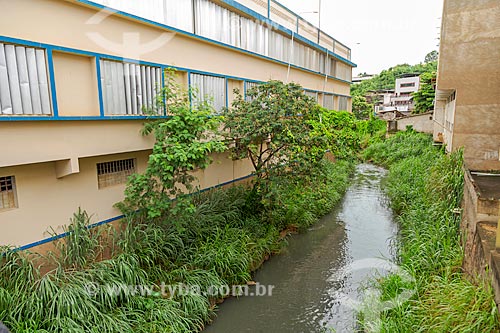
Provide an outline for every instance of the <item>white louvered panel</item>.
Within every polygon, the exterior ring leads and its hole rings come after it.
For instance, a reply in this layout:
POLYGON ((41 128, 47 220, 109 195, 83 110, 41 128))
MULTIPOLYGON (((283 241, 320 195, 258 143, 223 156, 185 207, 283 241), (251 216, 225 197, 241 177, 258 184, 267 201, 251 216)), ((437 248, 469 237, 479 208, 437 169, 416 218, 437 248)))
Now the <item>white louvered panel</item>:
POLYGON ((33 114, 40 115, 42 114, 41 99, 38 82, 39 82, 38 75, 36 59, 35 50, 32 48, 28 48, 24 51, 26 51, 26 57, 28 73, 29 89, 31 97, 31 102, 33 109, 33 114))
POLYGON ((51 115, 51 104, 49 95, 48 80, 45 52, 44 50, 16 45, 12 45, 0 43, 0 115, 51 115))
POLYGON ((326 63, 325 62, 325 54, 321 53, 319 55, 319 72, 323 73, 324 74, 326 73, 325 68, 326 63))
POLYGON ((348 98, 344 96, 340 96, 339 99, 339 111, 343 111, 347 110, 348 100, 348 98))
POLYGON ((101 79, 103 90, 103 98, 104 110, 106 115, 138 115, 143 114, 143 108, 152 109, 155 105, 155 100, 158 89, 161 85, 161 69, 157 67, 148 66, 129 63, 122 63, 114 61, 101 60, 101 79))
POLYGON ((246 101, 250 101, 254 98, 251 98, 249 95, 248 97, 248 92, 252 89, 253 89, 259 86, 261 84, 257 82, 252 82, 248 81, 246 82, 246 86, 245 97, 246 101))
POLYGON ((37 49, 36 48, 35 53, 37 67, 38 79, 38 83, 40 94, 42 114, 47 115, 51 115, 51 105, 47 70, 45 50, 37 49))
POLYGON ((117 115, 121 114, 120 109, 120 100, 123 99, 124 94, 121 94, 119 83, 120 79, 118 75, 118 66, 121 64, 114 62, 110 62, 110 78, 111 76, 110 82, 112 102, 113 107, 112 108, 112 113, 110 114, 117 115))
POLYGON ((131 99, 130 98, 131 110, 131 114, 138 114, 137 101, 137 92, 136 69, 136 65, 132 64, 128 64, 129 68, 130 91, 131 99))
POLYGON ((33 114, 33 110, 29 82, 28 71, 26 57, 26 52, 24 47, 20 46, 16 46, 15 49, 16 57, 19 79, 20 89, 22 102, 23 114, 33 114))
POLYGON ((147 89, 146 72, 145 66, 140 65, 141 85, 142 93, 141 91, 142 98, 142 102, 140 106, 139 104, 139 108, 141 115, 143 112, 145 107, 147 107, 148 103, 147 101, 148 99, 147 89))
POLYGON ((165 23, 176 28, 184 30, 189 32, 194 33, 193 24, 193 11, 192 0, 164 0, 164 13, 165 23))
POLYGON ((151 68, 148 66, 144 66, 145 71, 146 89, 147 98, 146 103, 147 108, 151 108, 152 106, 153 93, 152 91, 151 72, 151 68))
POLYGON ((13 110, 11 96, 11 92, 7 67, 7 62, 5 54, 5 48, 3 44, 0 44, 0 114, 12 114, 13 110))
POLYGON ((240 17, 237 13, 230 12, 230 44, 236 47, 241 47, 241 24, 240 17))
POLYGON ((135 67, 135 73, 136 89, 135 102, 137 110, 136 109, 137 114, 141 114, 142 113, 142 109, 143 101, 145 97, 143 94, 142 82, 141 67, 140 65, 134 65, 135 67))
MULTIPOLYGON (((125 92, 126 96, 132 96, 131 81, 130 64, 126 63, 124 65, 124 72, 125 92)), ((132 98, 127 98, 125 99, 126 105, 126 113, 129 114, 134 114, 132 108, 132 98)))
POLYGON ((226 104, 226 83, 224 78, 206 75, 195 74, 191 74, 191 86, 197 90, 195 94, 195 103, 200 103, 204 101, 211 101, 210 105, 212 105, 216 112, 220 112, 226 104))
POLYGON ((333 110, 334 108, 334 95, 328 94, 324 94, 323 97, 323 107, 329 110, 333 110))

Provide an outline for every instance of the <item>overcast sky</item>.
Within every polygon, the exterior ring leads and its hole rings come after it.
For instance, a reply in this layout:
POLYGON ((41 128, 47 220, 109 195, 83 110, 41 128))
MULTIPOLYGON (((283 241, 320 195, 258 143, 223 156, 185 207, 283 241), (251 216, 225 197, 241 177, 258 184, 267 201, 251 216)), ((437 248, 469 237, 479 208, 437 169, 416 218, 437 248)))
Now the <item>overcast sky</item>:
MULTIPOLYGON (((423 62, 426 54, 433 50, 438 50, 439 37, 443 0, 321 0, 321 29, 352 49, 352 61, 359 66, 353 70, 353 77, 362 72, 377 74, 382 70, 398 64, 406 63, 413 64, 423 62)), ((281 3, 297 13, 304 12, 318 11, 319 0, 277 0, 281 3)), ((317 26, 318 22, 318 14, 312 13, 299 14, 317 26)))

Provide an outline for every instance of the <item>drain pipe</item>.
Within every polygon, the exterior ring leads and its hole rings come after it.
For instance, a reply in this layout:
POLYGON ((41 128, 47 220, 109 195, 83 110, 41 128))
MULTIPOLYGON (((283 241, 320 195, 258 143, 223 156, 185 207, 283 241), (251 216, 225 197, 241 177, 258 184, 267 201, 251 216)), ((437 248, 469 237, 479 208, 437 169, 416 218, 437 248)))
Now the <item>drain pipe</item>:
POLYGON ((289 78, 291 66, 291 62, 293 58, 294 52, 294 31, 292 30, 291 48, 290 49, 289 59, 287 72, 287 76, 286 83, 289 83, 289 78))

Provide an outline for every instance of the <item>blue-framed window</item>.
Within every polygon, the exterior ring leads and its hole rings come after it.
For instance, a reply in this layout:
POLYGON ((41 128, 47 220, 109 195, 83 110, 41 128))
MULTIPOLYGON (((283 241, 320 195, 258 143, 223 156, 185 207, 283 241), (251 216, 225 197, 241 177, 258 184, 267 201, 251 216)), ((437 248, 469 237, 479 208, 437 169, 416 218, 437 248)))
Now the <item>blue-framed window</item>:
POLYGON ((156 97, 162 84, 162 71, 160 67, 101 59, 100 66, 103 105, 104 109, 104 115, 143 115, 145 110, 154 110, 156 97))
POLYGON ((215 113, 219 113, 226 104, 227 99, 226 96, 226 79, 222 77, 194 73, 190 73, 190 81, 192 92, 192 99, 193 103, 207 102, 213 106, 215 113))
POLYGON ((348 108, 348 97, 344 96, 339 96, 339 108, 337 108, 341 111, 346 111, 348 108))
POLYGON ((253 99, 249 96, 248 95, 248 91, 259 86, 259 85, 263 83, 251 81, 246 81, 245 86, 245 99, 246 101, 250 101, 253 99))
POLYGON ((318 102, 318 92, 314 91, 304 90, 305 95, 306 95, 312 98, 317 102, 318 102))
POLYGON ((52 105, 50 95, 47 55, 45 49, 13 44, 0 43, 0 116, 50 116, 52 113, 52 105))
POLYGON ((332 94, 324 94, 323 97, 323 107, 329 110, 334 110, 335 106, 334 105, 334 95, 332 94))

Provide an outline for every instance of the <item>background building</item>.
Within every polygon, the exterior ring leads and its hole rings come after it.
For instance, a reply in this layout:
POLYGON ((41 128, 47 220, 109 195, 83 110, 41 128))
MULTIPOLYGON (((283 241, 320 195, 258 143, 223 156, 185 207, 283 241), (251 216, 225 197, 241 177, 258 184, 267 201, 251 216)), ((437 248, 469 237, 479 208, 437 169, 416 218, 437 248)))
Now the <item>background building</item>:
MULTIPOLYGON (((3 15, 0 21, 0 139, 3 143, 0 164, 0 244, 30 247, 48 242, 50 238, 46 231, 52 228, 58 233, 79 206, 93 214, 93 222, 103 223, 120 219, 120 212, 112 205, 122 200, 127 175, 144 170, 153 144, 152 138, 139 135, 145 118, 143 108, 151 106, 158 87, 163 84, 163 69, 176 67, 182 85, 198 87, 200 98, 213 98, 215 112, 232 103, 234 87, 243 92, 260 82, 272 79, 299 83, 321 104, 328 108, 351 110, 350 87, 353 64, 350 60, 350 49, 275 1, 243 0, 239 1, 169 0, 134 1, 130 0, 26 0, 20 1, 0 0, 3 15)), ((200 187, 204 188, 234 181, 248 176, 252 169, 248 161, 233 161, 225 154, 217 154, 213 165, 198 174, 200 187)))

